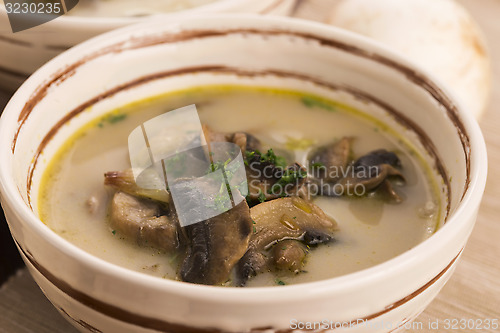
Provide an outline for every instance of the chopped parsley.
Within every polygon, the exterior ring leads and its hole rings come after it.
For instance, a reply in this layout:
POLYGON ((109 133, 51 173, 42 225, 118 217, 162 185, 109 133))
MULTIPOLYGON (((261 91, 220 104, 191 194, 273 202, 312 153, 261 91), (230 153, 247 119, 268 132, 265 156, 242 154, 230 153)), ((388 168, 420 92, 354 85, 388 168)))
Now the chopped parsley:
POLYGON ((311 167, 314 168, 321 168, 326 166, 321 162, 315 162, 311 164, 311 167))
POLYGON ((309 108, 312 108, 317 107, 331 111, 335 111, 335 108, 327 102, 319 98, 311 96, 303 96, 301 100, 304 105, 309 108))
POLYGON ((249 151, 248 149, 245 153, 245 156, 247 160, 248 160, 252 159, 255 155, 256 153, 260 154, 261 153, 257 151, 259 150, 253 151, 249 151))
POLYGON ((275 282, 276 284, 282 286, 286 285, 286 283, 280 279, 276 279, 275 282))
POLYGON ((297 183, 302 179, 306 178, 307 172, 301 168, 297 170, 296 169, 288 168, 283 173, 281 177, 268 191, 269 194, 275 194, 275 195, 279 194, 282 196, 286 196, 286 192, 284 191, 287 185, 297 183))
POLYGON ((283 156, 279 156, 275 154, 272 148, 264 154, 257 150, 253 151, 245 151, 245 165, 249 166, 249 163, 259 162, 262 163, 268 163, 276 166, 277 167, 285 168, 287 163, 285 158, 283 156))
POLYGON ((259 190, 259 192, 258 199, 260 203, 262 203, 266 201, 266 197, 264 193, 263 192, 259 190))
POLYGON ((228 159, 224 162, 219 161, 210 163, 209 170, 206 172, 207 174, 219 170, 225 169, 227 166, 231 161, 230 157, 229 159, 228 159))
MULTIPOLYGON (((245 165, 250 166, 252 170, 259 175, 256 179, 259 177, 264 178, 263 180, 258 179, 264 184, 269 183, 273 185, 269 188, 268 186, 263 193, 261 189, 257 194, 257 198, 260 203, 262 203, 268 200, 267 194, 272 194, 279 197, 285 197, 288 195, 287 190, 291 188, 295 184, 299 184, 300 180, 307 177, 307 171, 297 164, 287 167, 287 160, 282 156, 278 156, 271 147, 265 154, 264 154, 257 150, 245 152, 245 165), (270 172, 265 169, 271 168, 270 172)), ((247 196, 247 202, 251 205, 251 200, 247 196)))
POLYGON ((286 162, 285 158, 281 156, 277 156, 274 152, 272 148, 268 150, 266 154, 262 155, 261 154, 260 161, 263 162, 267 162, 274 165, 278 167, 282 167, 282 168, 286 167, 286 162))
POLYGON ((127 115, 125 114, 113 114, 108 117, 107 120, 110 124, 113 124, 121 121, 125 119, 126 119, 127 115))
POLYGON ((118 123, 119 122, 127 118, 127 114, 121 113, 114 113, 104 116, 98 124, 98 127, 103 128, 105 123, 112 124, 118 123))

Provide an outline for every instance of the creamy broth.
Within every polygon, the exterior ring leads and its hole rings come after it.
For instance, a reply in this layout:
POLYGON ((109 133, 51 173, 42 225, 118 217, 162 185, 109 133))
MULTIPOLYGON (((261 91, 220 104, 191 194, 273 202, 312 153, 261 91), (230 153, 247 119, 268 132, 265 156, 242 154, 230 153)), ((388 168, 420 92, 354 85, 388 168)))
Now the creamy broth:
POLYGON ((218 131, 227 132, 241 131, 251 133, 265 145, 286 153, 302 164, 311 150, 346 136, 353 137, 352 152, 356 157, 381 148, 396 152, 402 163, 402 171, 407 184, 396 189, 405 198, 400 204, 390 204, 368 197, 315 197, 312 201, 339 224, 334 241, 310 250, 302 274, 263 273, 250 280, 247 286, 261 286, 299 283, 325 279, 354 272, 388 260, 412 248, 433 234, 442 222, 442 206, 437 177, 421 156, 382 124, 340 104, 296 92, 257 88, 209 86, 170 94, 117 109, 80 129, 59 151, 45 172, 40 189, 39 212, 42 221, 64 238, 93 255, 126 268, 164 278, 177 279, 178 257, 152 248, 139 246, 111 228, 108 219, 109 204, 113 191, 102 184, 105 171, 130 169, 127 139, 132 130, 145 121, 170 110, 196 103, 201 122, 218 131))
POLYGON ((131 0, 80 0, 77 6, 67 14, 78 16, 101 17, 115 17, 138 16, 145 16, 153 14, 162 13, 175 12, 189 9, 212 3, 218 0, 143 0, 139 1, 131 0))

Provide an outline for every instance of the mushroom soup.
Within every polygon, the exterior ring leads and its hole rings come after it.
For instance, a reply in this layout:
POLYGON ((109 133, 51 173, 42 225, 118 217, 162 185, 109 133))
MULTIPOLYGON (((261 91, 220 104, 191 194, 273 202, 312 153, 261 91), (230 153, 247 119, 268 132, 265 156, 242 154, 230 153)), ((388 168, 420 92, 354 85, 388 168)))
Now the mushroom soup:
MULTIPOLYGON (((392 258, 412 248, 434 233, 443 222, 445 204, 441 189, 442 181, 418 151, 381 122, 347 106, 315 96, 293 91, 232 86, 207 86, 177 92, 125 106, 89 123, 74 134, 58 152, 43 175, 38 206, 41 219, 59 235, 95 256, 124 267, 159 277, 203 284, 231 286, 268 286, 300 283, 330 278, 364 269, 392 258), (181 210, 196 211, 195 195, 209 192, 214 178, 206 177, 194 187, 185 185, 191 180, 183 176, 161 189, 144 189, 135 180, 129 155, 128 139, 131 132, 150 119, 190 104, 196 105, 206 143, 229 143, 240 152, 244 181, 237 186, 229 186, 237 173, 232 160, 212 160, 213 151, 202 151, 195 159, 207 164, 197 172, 208 176, 222 170, 227 187, 220 185, 220 193, 232 194, 232 207, 196 223, 182 224, 181 210), (175 197, 174 188, 184 188, 181 197, 175 197)), ((177 157, 174 164, 184 172, 193 168, 193 163, 177 157)), ((207 206, 218 206, 218 193, 202 197, 207 206)))

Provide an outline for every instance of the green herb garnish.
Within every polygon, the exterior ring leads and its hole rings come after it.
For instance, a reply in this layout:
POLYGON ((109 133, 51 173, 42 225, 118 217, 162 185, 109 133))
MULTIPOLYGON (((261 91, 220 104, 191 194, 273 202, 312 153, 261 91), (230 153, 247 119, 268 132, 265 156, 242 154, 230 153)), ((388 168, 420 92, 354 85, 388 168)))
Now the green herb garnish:
POLYGON ((258 152, 259 155, 261 153, 257 151, 248 151, 248 149, 245 153, 246 160, 247 159, 252 159, 257 152, 258 152))
POLYGON ((285 170, 282 176, 268 191, 269 194, 273 194, 277 195, 286 196, 284 189, 288 184, 298 183, 299 180, 307 177, 307 173, 304 169, 295 170, 290 168, 285 170))
POLYGON ((260 203, 262 203, 266 201, 266 197, 264 193, 260 190, 259 191, 258 199, 260 203))
POLYGON ((280 279, 276 279, 275 282, 277 285, 281 285, 282 286, 286 285, 286 283, 280 279))
POLYGON ((231 161, 230 157, 229 159, 228 159, 224 162, 219 161, 210 163, 209 169, 206 173, 208 174, 217 170, 222 170, 226 168, 227 166, 231 161))
POLYGON ((268 150, 266 154, 262 155, 261 154, 260 160, 262 163, 267 162, 274 165, 278 167, 282 167, 282 168, 286 167, 286 162, 285 158, 281 156, 277 156, 274 152, 272 148, 268 150))
POLYGON ((326 166, 321 162, 314 162, 316 163, 312 163, 311 166, 313 168, 321 168, 326 166))
POLYGON ((125 114, 113 114, 109 116, 108 115, 107 121, 108 123, 113 124, 121 121, 125 119, 126 119, 127 115, 125 114))
POLYGON ((333 108, 330 104, 323 100, 316 97, 308 96, 303 96, 301 100, 302 102, 305 106, 310 108, 317 107, 331 111, 335 111, 334 106, 333 108))
POLYGON ((119 122, 127 118, 127 114, 122 113, 118 113, 114 112, 115 113, 109 114, 104 116, 97 125, 97 126, 101 128, 104 127, 105 123, 112 124, 118 123, 119 122))
POLYGON ((261 163, 267 163, 275 165, 277 167, 285 168, 287 164, 286 160, 283 156, 279 156, 275 154, 272 148, 264 154, 257 150, 253 151, 245 151, 245 165, 248 166, 250 162, 256 162, 256 160, 261 163))

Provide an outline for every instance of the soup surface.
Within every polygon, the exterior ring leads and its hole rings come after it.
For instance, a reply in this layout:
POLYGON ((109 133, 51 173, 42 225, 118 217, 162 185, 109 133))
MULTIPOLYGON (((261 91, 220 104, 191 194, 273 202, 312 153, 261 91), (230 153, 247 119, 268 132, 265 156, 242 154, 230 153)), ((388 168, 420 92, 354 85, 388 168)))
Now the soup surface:
MULTIPOLYGON (((215 131, 227 133, 240 131, 251 134, 261 142, 262 146, 286 157, 287 161, 307 165, 310 158, 319 148, 345 138, 351 142, 350 155, 354 160, 371 152, 383 149, 396 154, 400 161, 400 171, 406 182, 393 184, 399 200, 386 200, 383 196, 370 194, 359 196, 312 196, 312 202, 338 224, 333 240, 315 247, 307 245, 307 255, 299 274, 288 271, 266 271, 248 280, 247 286, 265 286, 301 283, 329 278, 361 270, 392 258, 414 247, 435 232, 442 222, 442 204, 439 189, 440 181, 422 157, 404 140, 383 124, 349 107, 314 96, 292 91, 232 86, 208 86, 173 93, 119 108, 86 125, 71 137, 51 161, 42 178, 38 206, 41 219, 58 234, 93 255, 126 268, 163 278, 178 279, 179 262, 183 254, 171 253, 136 242, 118 231, 109 223, 110 203, 116 190, 104 185, 104 173, 115 170, 125 170, 131 167, 127 143, 129 134, 147 120, 171 110, 192 104, 196 105, 201 122, 215 131)), ((230 279, 224 285, 234 285, 230 279)))
POLYGON ((143 16, 159 13, 173 12, 185 10, 212 3, 219 0, 143 0, 139 1, 131 0, 80 0, 78 5, 72 10, 68 14, 76 16, 88 16, 93 17, 97 16, 106 17, 143 16))

